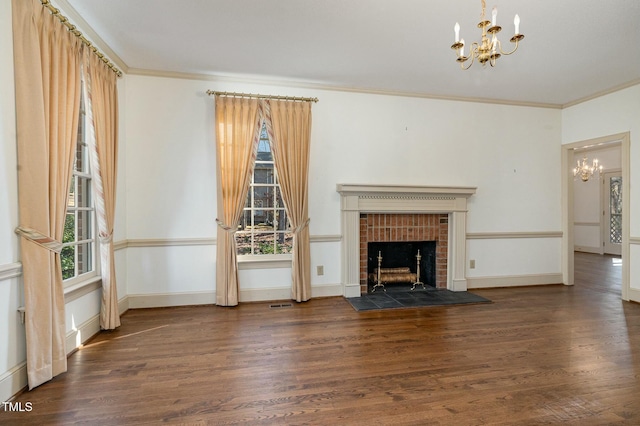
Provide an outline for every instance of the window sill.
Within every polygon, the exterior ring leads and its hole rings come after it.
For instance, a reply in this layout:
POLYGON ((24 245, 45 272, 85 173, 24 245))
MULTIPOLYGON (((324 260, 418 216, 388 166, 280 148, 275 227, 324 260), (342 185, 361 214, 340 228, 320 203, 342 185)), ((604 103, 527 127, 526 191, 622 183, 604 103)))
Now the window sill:
POLYGON ((272 269, 291 268, 292 258, 290 254, 286 254, 282 255, 258 255, 260 256, 242 255, 238 255, 238 269, 241 270, 264 269, 272 269))
POLYGON ((64 288, 64 292, 65 304, 77 299, 83 296, 101 288, 102 284, 100 275, 96 275, 86 279, 68 286, 64 288))

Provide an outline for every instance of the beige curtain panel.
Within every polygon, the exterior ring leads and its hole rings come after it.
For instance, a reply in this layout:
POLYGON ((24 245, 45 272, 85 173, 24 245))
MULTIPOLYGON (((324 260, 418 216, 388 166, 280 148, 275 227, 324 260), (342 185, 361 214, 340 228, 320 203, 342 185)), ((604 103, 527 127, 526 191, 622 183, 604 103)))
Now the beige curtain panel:
POLYGON ((260 118, 258 112, 259 101, 255 99, 215 96, 216 118, 217 190, 217 222, 216 287, 216 304, 223 306, 234 306, 238 304, 238 273, 235 234, 240 221, 256 156, 260 130, 260 118))
POLYGON ((311 297, 310 242, 308 208, 308 177, 311 125, 311 103, 305 102, 277 101, 264 101, 267 112, 267 125, 282 196, 293 233, 292 266, 292 289, 291 298, 299 302, 308 301, 311 297))
POLYGON ((113 234, 115 214, 118 144, 118 107, 117 76, 98 56, 91 54, 84 60, 87 64, 85 78, 85 87, 89 146, 96 213, 100 245, 102 293, 100 316, 100 327, 106 331, 120 327, 113 240, 113 234))
POLYGON ((12 0, 17 124, 19 212, 21 243, 25 305, 25 322, 27 345, 27 371, 29 388, 34 388, 66 370, 65 329, 64 302, 59 248, 63 233, 69 187, 76 144, 80 103, 82 43, 42 6, 39 0, 12 0))

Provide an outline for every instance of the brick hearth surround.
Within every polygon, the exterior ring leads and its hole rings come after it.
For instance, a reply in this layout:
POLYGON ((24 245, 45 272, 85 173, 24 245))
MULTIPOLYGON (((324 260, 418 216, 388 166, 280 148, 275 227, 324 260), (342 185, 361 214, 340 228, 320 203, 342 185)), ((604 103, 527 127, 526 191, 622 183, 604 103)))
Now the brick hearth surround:
POLYGON ((360 217, 360 281, 361 293, 367 293, 367 274, 368 242, 432 241, 436 241, 436 288, 447 288, 448 227, 448 214, 397 214, 393 213, 385 214, 371 213, 367 214, 363 213, 360 217))

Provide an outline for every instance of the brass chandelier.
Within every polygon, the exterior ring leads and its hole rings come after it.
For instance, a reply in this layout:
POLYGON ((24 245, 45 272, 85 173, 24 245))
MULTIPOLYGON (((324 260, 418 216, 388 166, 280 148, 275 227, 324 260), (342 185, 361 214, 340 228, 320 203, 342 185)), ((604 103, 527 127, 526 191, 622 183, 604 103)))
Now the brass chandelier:
POLYGON ((583 182, 587 182, 595 173, 601 173, 603 169, 603 166, 599 164, 598 159, 593 159, 592 163, 593 164, 589 165, 586 157, 581 160, 577 160, 576 166, 573 170, 573 174, 576 179, 579 177, 583 182))
POLYGON ((494 67, 498 58, 502 55, 509 55, 513 53, 517 50, 519 41, 523 39, 524 35, 519 33, 520 17, 516 14, 514 19, 515 33, 510 40, 515 45, 512 51, 508 52, 503 51, 501 42, 497 39, 497 34, 501 31, 501 27, 497 25, 497 7, 493 8, 491 21, 485 19, 485 11, 486 5, 485 0, 481 0, 482 8, 481 19, 477 26, 482 32, 480 42, 473 42, 470 47, 469 56, 465 56, 465 41, 459 37, 460 33, 460 27, 458 22, 454 25, 455 37, 455 43, 450 47, 456 51, 457 57, 456 61, 460 63, 461 68, 465 70, 471 67, 476 59, 484 66, 488 63, 494 67), (471 61, 466 67, 464 63, 471 59, 471 61))

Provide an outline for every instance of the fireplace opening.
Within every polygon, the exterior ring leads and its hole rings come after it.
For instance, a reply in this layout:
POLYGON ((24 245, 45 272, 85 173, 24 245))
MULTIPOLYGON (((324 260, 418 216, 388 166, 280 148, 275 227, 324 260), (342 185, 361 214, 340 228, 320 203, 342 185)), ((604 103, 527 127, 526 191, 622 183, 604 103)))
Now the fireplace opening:
POLYGON ((376 287, 378 265, 387 272, 399 272, 400 277, 398 282, 393 279, 383 280, 384 287, 403 286, 410 289, 417 279, 427 287, 436 288, 436 241, 400 241, 396 242, 367 242, 367 293, 380 289, 380 285, 376 287), (418 275, 418 252, 420 256, 420 271, 418 275), (380 262, 378 256, 382 257, 380 262), (409 274, 404 273, 408 270, 409 274))

